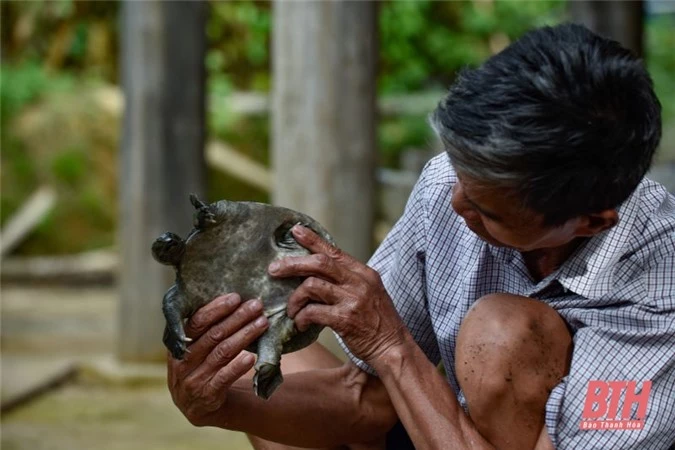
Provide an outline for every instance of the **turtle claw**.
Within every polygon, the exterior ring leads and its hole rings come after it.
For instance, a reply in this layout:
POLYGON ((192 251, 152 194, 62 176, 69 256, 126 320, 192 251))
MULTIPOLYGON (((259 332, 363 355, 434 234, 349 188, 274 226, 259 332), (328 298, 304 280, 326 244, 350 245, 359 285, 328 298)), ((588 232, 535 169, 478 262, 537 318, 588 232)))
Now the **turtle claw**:
POLYGON ((215 224, 216 222, 216 215, 207 209, 203 209, 205 210, 200 211, 200 222, 211 224, 215 224))
POLYGON ((166 328, 164 335, 163 341, 165 345, 171 353, 174 359, 181 360, 185 357, 185 353, 189 353, 188 349, 185 342, 167 329, 166 328))
POLYGON ((165 331, 163 341, 165 345, 170 351, 173 357, 178 360, 182 360, 185 356, 186 352, 188 355, 192 351, 186 346, 193 341, 191 338, 184 336, 178 336, 177 334, 173 333, 167 328, 165 331))

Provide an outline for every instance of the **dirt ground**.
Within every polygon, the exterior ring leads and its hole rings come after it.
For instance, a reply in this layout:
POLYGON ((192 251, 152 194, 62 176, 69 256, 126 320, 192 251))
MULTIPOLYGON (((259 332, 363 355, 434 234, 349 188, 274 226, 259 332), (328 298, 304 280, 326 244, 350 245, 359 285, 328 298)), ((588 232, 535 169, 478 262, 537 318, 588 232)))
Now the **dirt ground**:
POLYGON ((113 364, 116 311, 116 294, 113 288, 71 288, 3 286, 1 290, 1 318, 2 386, 3 400, 49 373, 71 365, 86 368, 56 388, 51 389, 3 415, 1 421, 1 446, 3 450, 115 450, 119 449, 168 450, 188 449, 251 450, 244 434, 211 428, 197 428, 190 425, 173 404, 165 386, 164 367, 160 365, 134 369, 128 374, 113 377, 101 376, 94 368, 113 364))

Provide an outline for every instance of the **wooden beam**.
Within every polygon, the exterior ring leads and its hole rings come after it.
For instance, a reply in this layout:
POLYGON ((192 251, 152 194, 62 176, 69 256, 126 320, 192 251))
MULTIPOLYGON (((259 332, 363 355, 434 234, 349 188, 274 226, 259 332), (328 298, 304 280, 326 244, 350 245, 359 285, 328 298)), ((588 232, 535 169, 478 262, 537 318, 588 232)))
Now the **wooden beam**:
POLYGON ((109 283, 116 279, 119 267, 119 254, 111 250, 98 250, 70 255, 51 256, 11 257, 3 261, 2 268, 2 280, 16 282, 76 283, 89 282, 109 283))
POLYGON ((205 82, 206 18, 207 2, 126 1, 122 3, 121 61, 125 108, 120 156, 120 257, 124 263, 120 268, 120 299, 118 355, 123 361, 164 360, 166 353, 162 341, 164 322, 161 306, 163 295, 174 281, 173 270, 154 261, 150 250, 152 242, 163 232, 170 231, 183 235, 190 230, 194 210, 188 200, 187 193, 205 194, 205 178, 204 146, 205 140, 205 82))
MULTIPOLYGON (((397 95, 382 96, 377 99, 377 110, 379 115, 386 116, 408 115, 419 116, 427 116, 437 105, 439 100, 446 94, 442 91, 425 92, 397 95)), ((270 97, 265 93, 237 91, 225 96, 212 96, 209 102, 210 108, 221 107, 217 103, 226 102, 227 111, 237 115, 246 115, 260 116, 268 114, 270 110, 270 97)))
POLYGON ((272 175, 270 170, 263 165, 244 155, 225 143, 213 140, 208 143, 206 154, 208 164, 227 174, 262 190, 266 192, 270 192, 272 187, 272 175))
POLYGON ((334 236, 338 246, 363 261, 370 256, 373 248, 373 230, 375 206, 376 112, 375 68, 377 56, 376 4, 370 1, 352 2, 292 2, 278 1, 273 3, 274 24, 273 31, 272 163, 274 170, 273 203, 305 212, 323 224, 334 236))
POLYGON ((568 7, 573 21, 583 24, 596 33, 620 42, 623 46, 634 51, 638 56, 642 56, 644 48, 644 2, 640 0, 620 0, 600 1, 578 0, 568 2, 568 7))
POLYGON ((0 397, 0 413, 5 414, 74 378, 77 372, 77 364, 74 358, 37 358, 33 356, 11 356, 3 355, 2 393, 0 397))
POLYGON ((31 231, 35 228, 52 209, 56 201, 56 193, 51 187, 43 186, 33 193, 17 212, 7 222, 0 233, 0 257, 3 257, 20 244, 23 239, 29 235, 31 231))

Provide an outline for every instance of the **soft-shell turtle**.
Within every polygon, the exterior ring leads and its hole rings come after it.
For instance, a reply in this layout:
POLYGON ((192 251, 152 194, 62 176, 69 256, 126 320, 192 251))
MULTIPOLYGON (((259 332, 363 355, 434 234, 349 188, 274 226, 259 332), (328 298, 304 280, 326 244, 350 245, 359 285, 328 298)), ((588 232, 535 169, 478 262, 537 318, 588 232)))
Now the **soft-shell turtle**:
POLYGON ((267 268, 272 261, 289 256, 306 255, 310 252, 296 242, 290 230, 294 225, 299 223, 311 229, 331 243, 333 239, 322 226, 307 215, 288 209, 260 203, 220 201, 207 205, 191 194, 190 200, 196 209, 193 229, 185 240, 170 232, 162 234, 152 245, 152 254, 159 263, 175 266, 176 281, 163 298, 163 312, 167 321, 163 341, 175 359, 182 359, 189 341, 184 332, 183 324, 195 311, 221 294, 236 292, 244 299, 257 298, 262 300, 269 326, 266 332, 247 349, 258 354, 255 366, 254 392, 266 400, 283 381, 280 369, 281 354, 296 351, 315 341, 322 327, 314 325, 301 334, 286 313, 288 296, 302 283, 302 278, 277 279, 268 275, 267 268))

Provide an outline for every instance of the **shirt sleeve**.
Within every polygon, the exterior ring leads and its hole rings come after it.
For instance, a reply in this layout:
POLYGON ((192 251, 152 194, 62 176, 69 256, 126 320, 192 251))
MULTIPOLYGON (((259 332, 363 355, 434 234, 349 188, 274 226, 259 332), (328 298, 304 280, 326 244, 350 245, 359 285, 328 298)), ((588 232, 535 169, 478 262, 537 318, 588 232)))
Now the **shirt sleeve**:
MULTIPOLYGON (((675 328, 675 256, 670 255, 633 283, 635 288, 645 292, 644 301, 636 303, 628 302, 586 311, 560 311, 564 315, 572 314, 583 318, 586 325, 575 332, 573 354, 569 375, 551 392, 546 407, 546 426, 553 443, 558 450, 599 448, 616 450, 643 449, 666 450, 675 444, 675 328), (617 429, 626 418, 623 413, 627 390, 606 389, 607 401, 593 402, 603 397, 603 388, 598 387, 589 396, 589 382, 600 383, 618 382, 619 387, 623 382, 635 382, 636 388, 632 391, 638 395, 644 392, 646 382, 651 382, 642 429, 617 429), (606 422, 596 424, 597 429, 581 429, 586 403, 591 402, 591 408, 596 411, 607 408, 605 415, 592 419, 606 422), (613 401, 618 401, 615 416, 610 418, 613 401)), ((640 403, 630 401, 628 419, 638 419, 640 403)))
MULTIPOLYGON (((404 212, 367 264, 379 273, 385 287, 403 321, 410 331, 417 343, 433 364, 439 364, 440 354, 429 315, 425 290, 425 254, 427 214, 424 200, 425 188, 425 169, 417 182, 409 198, 404 212)), ((377 375, 373 368, 352 354, 337 333, 337 340, 350 358, 359 368, 371 374, 377 375)))

